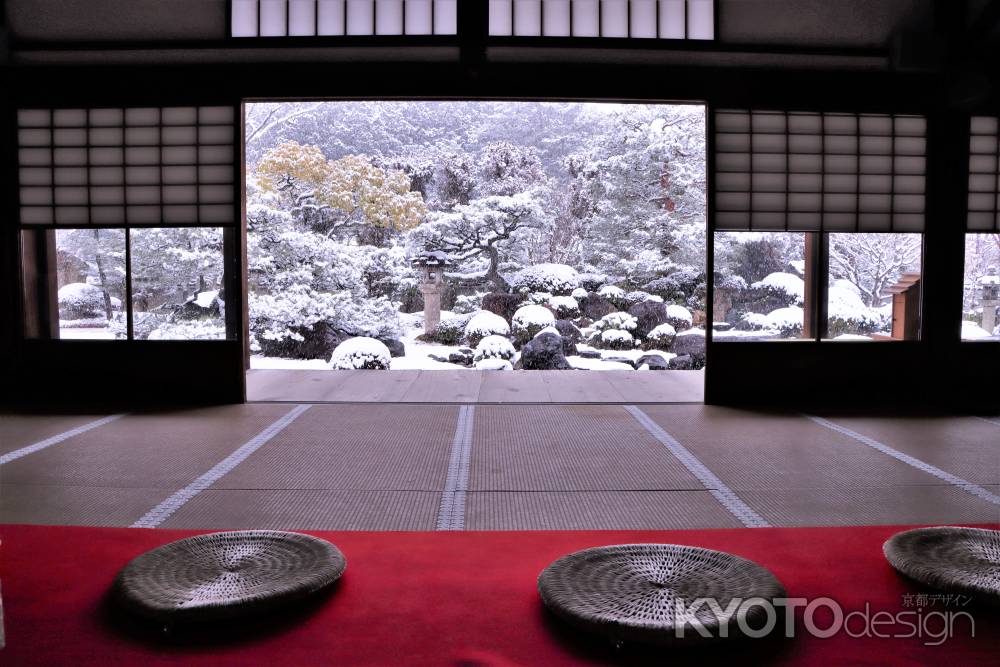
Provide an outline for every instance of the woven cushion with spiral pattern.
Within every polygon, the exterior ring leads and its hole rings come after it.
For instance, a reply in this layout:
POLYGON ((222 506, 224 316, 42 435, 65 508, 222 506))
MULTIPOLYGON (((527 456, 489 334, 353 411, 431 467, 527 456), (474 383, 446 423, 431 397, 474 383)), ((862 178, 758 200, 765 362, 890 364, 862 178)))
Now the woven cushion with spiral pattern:
POLYGON ((983 529, 942 526, 915 529, 897 533, 884 543, 883 551, 890 564, 900 573, 930 587, 971 596, 977 601, 1000 606, 1000 531, 983 529))
POLYGON ((688 546, 667 544, 626 544, 585 549, 565 556, 550 564, 539 576, 538 587, 543 602, 552 612, 577 628, 618 643, 631 642, 666 644, 688 644, 745 636, 738 621, 755 630, 764 627, 767 618, 766 611, 758 604, 730 604, 733 600, 770 599, 785 596, 784 588, 770 571, 753 562, 728 553, 688 546), (723 611, 719 615, 706 603, 695 609, 692 603, 701 598, 713 598, 723 611), (694 627, 699 623, 703 626, 706 637, 694 627))
POLYGON ((338 548, 327 541, 304 534, 278 531, 230 531, 200 535, 172 542, 136 557, 119 572, 112 588, 117 601, 127 609, 145 617, 168 623, 229 619, 272 610, 301 600, 326 588, 339 579, 346 567, 346 560, 338 548))

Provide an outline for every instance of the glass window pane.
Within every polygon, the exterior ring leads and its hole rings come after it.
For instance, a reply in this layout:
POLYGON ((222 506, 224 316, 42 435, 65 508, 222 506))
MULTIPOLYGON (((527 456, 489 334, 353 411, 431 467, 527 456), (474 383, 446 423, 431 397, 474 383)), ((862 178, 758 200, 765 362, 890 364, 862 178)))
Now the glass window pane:
POLYGON ((132 280, 133 327, 135 340, 149 340, 222 339, 226 338, 223 247, 223 232, 221 228, 163 228, 135 229, 130 231, 132 280))
POLYGON ((871 234, 829 234, 829 267, 827 313, 827 338, 835 341, 918 340, 920 335, 922 234, 875 233, 871 234))
POLYGON ((961 335, 963 341, 989 341, 1000 342, 1000 281, 1000 234, 966 234, 963 316, 961 335))
POLYGON ((62 339, 124 339, 127 335, 123 305, 125 298, 125 238, 123 229, 68 229, 55 231, 55 260, 57 280, 58 337, 62 339))
POLYGON ((714 326, 713 339, 720 342, 745 341, 800 340, 806 337, 805 297, 806 271, 806 234, 783 232, 717 232, 714 237, 715 251, 715 287, 713 309, 714 326))

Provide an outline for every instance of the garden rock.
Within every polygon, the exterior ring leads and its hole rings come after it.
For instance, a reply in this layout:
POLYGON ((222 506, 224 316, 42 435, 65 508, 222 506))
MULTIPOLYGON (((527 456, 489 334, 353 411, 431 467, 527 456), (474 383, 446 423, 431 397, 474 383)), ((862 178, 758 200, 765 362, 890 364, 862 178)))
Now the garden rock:
POLYGON ((544 332, 533 338, 524 345, 521 351, 521 367, 526 370, 565 370, 571 368, 563 352, 563 345, 561 336, 548 332, 544 332))

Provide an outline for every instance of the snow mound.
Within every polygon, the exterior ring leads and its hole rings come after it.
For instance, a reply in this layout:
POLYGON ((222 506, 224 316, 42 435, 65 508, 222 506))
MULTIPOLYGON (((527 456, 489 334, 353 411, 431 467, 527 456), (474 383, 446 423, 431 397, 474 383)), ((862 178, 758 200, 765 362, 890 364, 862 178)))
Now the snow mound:
POLYGON ((494 335, 483 338, 476 347, 474 355, 474 361, 477 362, 489 359, 499 359, 509 361, 515 356, 516 351, 512 343, 506 338, 502 336, 494 335))
POLYGON ((513 370, 513 366, 509 361, 499 358, 488 358, 475 362, 475 369, 479 370, 496 371, 513 370))
POLYGON ((564 264, 544 263, 524 268, 514 274, 509 281, 514 291, 542 292, 549 292, 556 294, 568 295, 579 286, 578 272, 572 267, 564 264))
POLYGON ((330 365, 331 369, 340 370, 366 369, 371 370, 389 370, 391 363, 391 355, 389 349, 382 343, 375 339, 367 337, 355 337, 340 343, 335 349, 331 358, 330 365))
POLYGON ((603 297, 611 299, 625 299, 626 292, 621 288, 611 285, 606 285, 599 290, 598 294, 603 297))
POLYGON ((561 337, 561 334, 555 326, 547 326, 540 330, 535 336, 536 337, 544 333, 550 333, 561 337))
POLYGON ((496 314, 489 311, 479 311, 472 317, 466 325, 464 331, 464 335, 467 343, 471 346, 475 346, 485 337, 494 335, 505 336, 510 333, 510 327, 504 318, 496 314))
POLYGON ((586 289, 582 288, 577 288, 572 291, 571 296, 575 299, 583 299, 587 297, 588 293, 586 289))

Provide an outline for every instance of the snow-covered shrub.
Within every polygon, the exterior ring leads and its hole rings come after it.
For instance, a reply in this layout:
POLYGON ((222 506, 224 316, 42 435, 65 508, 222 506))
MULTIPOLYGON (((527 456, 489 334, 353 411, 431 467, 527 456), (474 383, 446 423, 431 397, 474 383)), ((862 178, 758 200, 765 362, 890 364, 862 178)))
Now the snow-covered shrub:
POLYGON ((760 295, 764 295, 787 302, 786 305, 802 305, 804 301, 804 292, 805 288, 803 279, 791 273, 779 272, 769 274, 763 279, 750 285, 751 289, 756 291, 760 295))
POLYGON ((513 367, 510 361, 498 358, 488 358, 475 362, 475 370, 498 371, 513 370, 513 367))
POLYGON ((600 340, 602 348, 619 350, 632 349, 634 346, 634 341, 632 335, 627 331, 615 329, 608 329, 601 332, 600 336, 600 340))
POLYGON ((700 286, 705 282, 705 274, 693 268, 682 267, 667 276, 653 280, 643 285, 645 291, 661 296, 667 301, 690 303, 692 299, 696 297, 700 286))
POLYGON ((553 310, 557 319, 573 319, 580 316, 580 312, 579 305, 576 299, 570 296, 554 296, 549 299, 548 304, 549 308, 553 310))
POLYGON ((510 327, 505 319, 494 313, 487 311, 477 311, 466 325, 464 331, 464 343, 471 347, 476 347, 483 338, 490 336, 505 336, 509 334, 510 327))
POLYGON ((102 317, 106 316, 104 296, 104 292, 100 287, 84 283, 69 283, 58 290, 58 301, 60 317, 67 320, 89 318, 102 317))
POLYGON ((578 300, 587 298, 588 294, 587 290, 581 287, 581 288, 575 288, 571 294, 573 298, 578 300))
MULTIPOLYGON (((180 322, 168 322, 151 331, 148 335, 147 340, 218 340, 225 339, 226 335, 225 325, 219 321, 205 320, 191 320, 180 322)), ((138 333, 135 338, 139 338, 138 333)))
POLYGON ((569 295, 575 288, 579 287, 579 280, 577 271, 568 265, 551 263, 545 263, 527 267, 516 273, 510 280, 511 288, 516 292, 549 292, 556 295, 569 295))
POLYGON ((605 316, 593 324, 594 329, 602 332, 610 330, 616 330, 630 332, 635 330, 638 324, 636 318, 629 314, 624 312, 616 312, 605 316))
MULTIPOLYGON (((593 323, 594 329, 601 332, 608 331, 623 331, 630 332, 635 331, 639 324, 637 320, 627 313, 618 312, 607 315, 593 323)), ((631 337, 631 332, 628 336, 631 337)))
POLYGON ((589 292, 594 292, 598 290, 610 280, 608 275, 596 273, 579 273, 577 276, 580 288, 581 288, 589 292))
POLYGON ((493 359, 497 359, 509 361, 515 356, 516 351, 513 345, 507 338, 497 335, 493 335, 483 338, 476 347, 473 360, 477 363, 484 360, 493 359))
POLYGON ((605 285, 598 291, 598 295, 604 298, 610 302, 616 307, 622 310, 627 309, 629 304, 626 299, 626 293, 622 288, 612 285, 605 285))
POLYGON ((691 312, 686 308, 682 306, 672 304, 666 307, 666 322, 672 325, 678 331, 686 330, 691 328, 693 324, 693 318, 691 312))
POLYGON ((465 329, 467 325, 477 313, 467 313, 469 314, 456 315, 449 317, 443 318, 435 329, 426 336, 433 341, 447 345, 455 345, 461 342, 465 334, 465 329))
POLYGON ((735 326, 736 330, 749 331, 760 331, 765 329, 768 325, 768 316, 760 313, 751 313, 743 313, 735 326))
POLYGON ((652 329, 645 339, 642 347, 647 350, 655 349, 668 350, 673 343, 676 336, 676 331, 674 327, 667 323, 663 323, 652 329))
POLYGON ((512 319, 512 333, 521 344, 526 343, 545 327, 553 325, 555 321, 553 313, 548 309, 538 305, 528 305, 517 310, 512 319))
MULTIPOLYGON (((833 337, 847 334, 858 335, 866 335, 881 330, 883 326, 883 318, 878 310, 867 307, 862 300, 858 291, 852 284, 846 281, 839 280, 828 287, 828 336, 833 337)), ((891 329, 891 305, 887 312, 888 320, 885 324, 887 329, 891 329)))
POLYGON ((748 286, 745 279, 741 276, 733 274, 725 275, 717 275, 716 280, 716 289, 731 292, 737 293, 745 291, 748 286))
POLYGON ((536 305, 546 305, 553 298, 553 294, 549 292, 533 292, 527 295, 529 302, 536 305))
POLYGON ((461 314, 474 313, 480 310, 480 305, 484 294, 475 294, 473 295, 458 295, 455 300, 455 304, 452 308, 453 313, 461 314))
POLYGON ((336 370, 353 370, 357 369, 374 370, 389 370, 391 361, 391 355, 389 349, 380 341, 367 337, 356 337, 347 340, 340 344, 334 351, 330 361, 330 368, 336 370))
POLYGON ((776 331, 783 337, 789 338, 801 336, 803 330, 804 316, 804 312, 802 308, 795 306, 788 306, 788 307, 777 309, 768 314, 765 321, 767 329, 772 329, 776 331))
POLYGON ((397 310, 387 298, 356 298, 348 291, 329 293, 315 290, 306 285, 293 285, 276 294, 256 294, 252 296, 250 329, 268 356, 296 356, 295 349, 299 344, 308 343, 310 337, 334 331, 347 336, 366 336, 379 339, 398 338, 401 333, 397 310))
POLYGON ((650 299, 651 295, 647 292, 639 290, 635 290, 626 293, 624 297, 625 302, 628 307, 632 306, 650 299))

